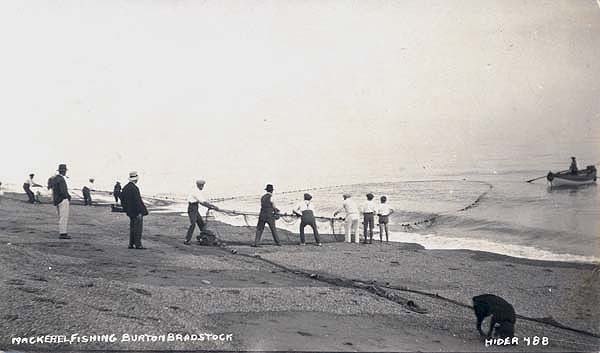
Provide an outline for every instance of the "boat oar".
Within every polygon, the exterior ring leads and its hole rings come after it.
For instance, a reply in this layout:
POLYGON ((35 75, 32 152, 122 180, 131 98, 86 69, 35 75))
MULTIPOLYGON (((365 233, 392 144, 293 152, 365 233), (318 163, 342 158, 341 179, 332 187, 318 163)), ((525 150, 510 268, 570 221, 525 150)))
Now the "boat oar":
POLYGON ((526 181, 527 183, 531 183, 532 182, 543 178, 547 176, 546 175, 532 179, 526 181))
MULTIPOLYGON (((543 176, 542 176, 532 179, 526 181, 527 183, 531 183, 532 182, 546 177, 546 175, 545 175, 543 176)), ((552 174, 557 174, 566 172, 569 170, 563 170, 565 171, 556 172, 558 173, 554 173, 552 174)))

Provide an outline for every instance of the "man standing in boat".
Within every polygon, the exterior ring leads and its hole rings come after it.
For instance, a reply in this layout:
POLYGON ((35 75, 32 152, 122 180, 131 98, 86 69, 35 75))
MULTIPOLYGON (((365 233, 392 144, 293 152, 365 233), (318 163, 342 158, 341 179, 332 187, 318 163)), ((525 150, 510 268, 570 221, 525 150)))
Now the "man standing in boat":
POLYGON ((578 169, 576 159, 575 157, 571 157, 571 164, 569 168, 569 172, 572 174, 576 174, 578 173, 578 169))

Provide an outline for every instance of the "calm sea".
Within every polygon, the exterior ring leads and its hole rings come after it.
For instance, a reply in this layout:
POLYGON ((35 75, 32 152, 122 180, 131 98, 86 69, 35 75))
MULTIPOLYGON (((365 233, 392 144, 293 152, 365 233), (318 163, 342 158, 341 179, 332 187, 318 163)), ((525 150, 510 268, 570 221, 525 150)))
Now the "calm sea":
MULTIPOLYGON (((370 136, 370 141, 357 140, 346 146, 352 153, 306 154, 294 144, 278 146, 277 156, 268 151, 263 154, 221 155, 219 151, 209 151, 197 157, 197 162, 206 167, 198 174, 208 180, 206 192, 209 197, 237 197, 222 203, 222 207, 249 212, 258 212, 261 193, 266 182, 275 183, 277 200, 283 212, 291 212, 294 205, 302 199, 303 191, 291 192, 286 191, 310 189, 319 215, 328 217, 341 206, 343 193, 350 192, 358 204, 364 202, 366 192, 387 196, 390 204, 396 211, 391 218, 392 241, 418 242, 428 248, 475 249, 528 258, 592 262, 600 260, 600 191, 596 185, 573 189, 549 190, 544 179, 531 183, 524 181, 554 171, 568 169, 570 155, 577 156, 581 168, 600 162, 600 141, 598 121, 581 122, 572 129, 564 129, 565 125, 536 130, 530 127, 526 130, 497 128, 492 130, 485 128, 482 120, 478 127, 465 128, 459 125, 447 124, 444 129, 431 130, 431 123, 409 123, 397 128, 397 133, 387 132, 383 141, 376 136, 370 136), (410 228, 403 227, 402 223, 414 223, 431 219, 410 228), (476 206, 459 212, 478 199, 476 206), (221 159, 221 166, 215 163, 215 159, 221 159)), ((148 161, 139 184, 143 194, 184 198, 193 184, 194 170, 182 173, 189 161, 185 156, 174 154, 168 165, 148 161)), ((111 189, 115 179, 108 168, 106 175, 95 175, 100 189, 111 189)), ((78 175, 78 165, 72 165, 70 184, 73 189, 83 182, 83 175, 78 175)), ((220 215, 220 219, 235 224, 244 224, 242 217, 228 217, 220 215)), ((298 223, 287 224, 283 219, 278 225, 297 232, 298 223)), ((322 232, 331 231, 328 222, 320 225, 322 232)), ((331 139, 323 148, 336 146, 336 139, 331 139)), ((177 204, 175 208, 184 212, 186 204, 177 204)), ((299 137, 292 134, 289 141, 297 141, 299 137)), ((15 189, 20 189, 20 183, 14 183, 15 189)), ((342 231, 339 222, 336 231, 342 231)))

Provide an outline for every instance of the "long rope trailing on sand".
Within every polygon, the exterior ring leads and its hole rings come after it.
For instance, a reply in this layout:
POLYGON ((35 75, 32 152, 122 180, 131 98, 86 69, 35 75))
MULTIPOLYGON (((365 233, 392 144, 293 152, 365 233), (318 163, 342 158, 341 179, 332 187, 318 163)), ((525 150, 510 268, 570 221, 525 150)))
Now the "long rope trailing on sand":
MULTIPOLYGON (((258 255, 238 254, 240 256, 256 259, 288 272, 306 277, 326 283, 341 287, 362 289, 401 305, 411 311, 422 314, 428 313, 427 309, 421 307, 413 301, 405 298, 392 291, 397 291, 410 293, 444 301, 461 307, 473 309, 473 307, 456 300, 442 296, 438 294, 400 286, 392 286, 388 284, 381 284, 376 281, 368 281, 357 279, 351 279, 325 274, 313 273, 298 269, 291 268, 271 260, 263 258, 258 255)), ((561 324, 551 317, 535 318, 516 314, 517 318, 527 321, 539 323, 565 330, 600 339, 600 335, 587 331, 575 328, 561 324)), ((226 251, 226 247, 220 247, 226 251)))

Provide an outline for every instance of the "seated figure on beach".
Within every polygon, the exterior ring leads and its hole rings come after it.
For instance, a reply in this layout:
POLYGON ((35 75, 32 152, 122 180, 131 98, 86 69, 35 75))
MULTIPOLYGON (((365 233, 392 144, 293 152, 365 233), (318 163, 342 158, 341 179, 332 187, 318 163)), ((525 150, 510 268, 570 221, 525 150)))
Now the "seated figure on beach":
POLYGON ((382 236, 385 229, 386 242, 389 242, 389 236, 388 227, 389 217, 394 211, 387 203, 387 196, 381 196, 380 201, 381 202, 379 206, 377 214, 378 216, 378 220, 380 232, 379 237, 380 235, 380 242, 382 242, 382 236))
POLYGON ((345 193, 343 196, 344 201, 341 209, 334 212, 333 217, 336 217, 340 212, 345 212, 345 242, 352 242, 351 234, 354 234, 354 242, 359 243, 358 227, 359 215, 359 211, 358 207, 351 197, 350 193, 345 193))
POLYGON ((571 157, 571 164, 569 168, 569 172, 572 174, 576 174, 578 173, 578 169, 576 159, 575 157, 571 157))
POLYGON ((363 205, 362 209, 363 219, 364 240, 364 244, 371 244, 373 239, 374 217, 377 211, 377 207, 374 201, 373 202, 374 196, 371 192, 366 195, 367 201, 363 205))
POLYGON ((306 192, 304 195, 304 200, 297 205, 296 209, 293 210, 293 213, 301 217, 300 230, 300 238, 301 240, 300 245, 306 245, 305 240, 305 234, 304 230, 307 225, 311 227, 313 231, 315 242, 317 246, 321 246, 321 244, 314 214, 314 206, 312 203, 312 196, 306 192))
POLYGON ((278 217, 279 211, 275 205, 272 196, 273 196, 274 188, 272 184, 267 184, 265 189, 266 193, 261 197, 261 208, 259 214, 258 222, 256 228, 256 234, 254 244, 251 246, 256 247, 260 246, 261 237, 264 230, 266 224, 268 224, 272 234, 274 241, 277 246, 281 246, 277 232, 275 222, 278 217))
POLYGON ((204 231, 206 224, 199 212, 199 204, 209 209, 218 210, 218 207, 208 202, 204 195, 203 190, 206 183, 204 180, 200 179, 195 182, 195 187, 188 197, 188 207, 187 211, 189 220, 190 222, 184 243, 186 245, 190 245, 192 236, 196 226, 196 224, 199 228, 202 236, 202 232, 204 231))
POLYGON ((82 191, 82 192, 84 199, 84 205, 86 206, 90 205, 91 207, 92 203, 91 191, 95 191, 93 186, 94 180, 93 178, 90 178, 87 184, 83 186, 82 191))

